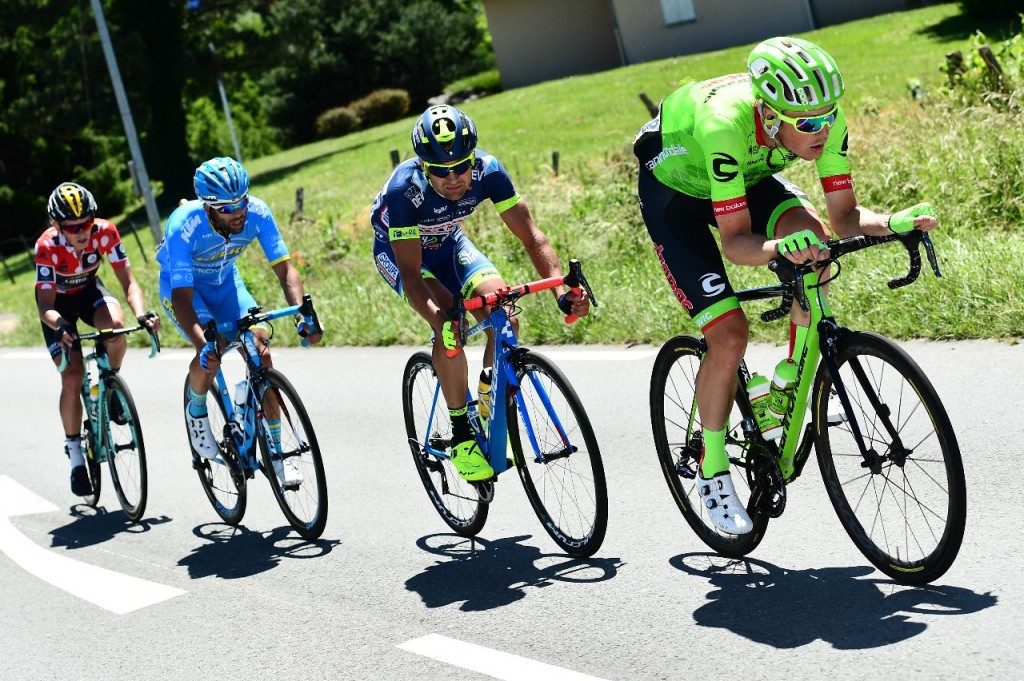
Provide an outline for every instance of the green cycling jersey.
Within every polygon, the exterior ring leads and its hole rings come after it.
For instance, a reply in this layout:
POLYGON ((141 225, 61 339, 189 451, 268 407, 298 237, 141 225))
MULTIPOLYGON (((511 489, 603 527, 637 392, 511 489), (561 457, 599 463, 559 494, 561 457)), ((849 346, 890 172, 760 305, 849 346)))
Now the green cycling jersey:
MULTIPOLYGON (((770 147, 757 110, 748 74, 734 74, 710 80, 687 83, 664 100, 657 117, 645 125, 637 135, 638 141, 646 135, 660 132, 661 145, 645 146, 652 152, 638 160, 663 184, 687 195, 712 200, 716 216, 745 208, 746 188, 793 165, 800 158, 781 147, 770 147)), ((847 156, 848 133, 845 115, 837 105, 835 122, 831 127, 821 156, 815 163, 826 193, 852 187, 847 156)))

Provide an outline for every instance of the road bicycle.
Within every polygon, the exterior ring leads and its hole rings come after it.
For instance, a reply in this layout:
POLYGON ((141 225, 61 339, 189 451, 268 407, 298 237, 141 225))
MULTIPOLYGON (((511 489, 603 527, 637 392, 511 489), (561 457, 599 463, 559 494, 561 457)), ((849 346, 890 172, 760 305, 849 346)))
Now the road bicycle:
POLYGON ((584 287, 597 306, 578 260, 570 260, 569 275, 504 288, 489 294, 457 300, 449 315, 459 320, 464 339, 493 329, 494 357, 491 415, 483 420, 471 393, 467 395, 469 418, 481 450, 496 473, 494 479, 470 483, 461 478, 450 459, 452 435, 448 411, 429 352, 415 352, 404 369, 402 391, 405 423, 413 460, 431 502, 446 524, 459 535, 473 537, 484 527, 494 495, 496 476, 515 466, 534 510, 551 539, 570 555, 584 557, 593 555, 603 542, 607 525, 607 486, 598 444, 581 401, 565 376, 552 361, 518 344, 510 319, 521 311, 516 304, 525 295, 565 285, 577 292, 584 287), (463 322, 466 312, 491 306, 488 318, 467 330, 463 322), (506 444, 511 446, 513 459, 506 459, 506 444))
MULTIPOLYGON (((93 492, 83 498, 86 504, 95 508, 99 501, 102 484, 102 463, 108 463, 111 480, 120 504, 128 518, 136 523, 144 514, 148 496, 148 480, 145 448, 141 426, 135 404, 125 379, 111 368, 105 344, 109 339, 143 330, 149 331, 147 327, 139 325, 134 327, 117 329, 104 329, 79 336, 79 342, 94 341, 94 350, 86 354, 83 349, 84 370, 81 391, 85 417, 82 432, 83 450, 86 454, 86 468, 93 492)), ((159 335, 150 331, 150 359, 160 351, 159 335)), ((70 351, 64 350, 58 369, 60 373, 66 369, 70 360, 70 351)))
MULTIPOLYGON (((301 313, 313 322, 316 334, 323 332, 308 294, 300 304, 265 312, 259 306, 251 308, 241 319, 218 324, 210 319, 204 332, 208 341, 218 340, 218 356, 239 347, 245 363, 245 380, 236 385, 233 396, 221 365, 209 392, 216 406, 209 409, 210 426, 219 452, 213 460, 202 457, 191 447, 193 464, 210 503, 225 523, 235 526, 241 522, 247 503, 247 481, 259 470, 264 474, 285 517, 298 534, 309 541, 318 538, 325 528, 328 510, 327 486, 320 449, 307 412, 296 390, 279 370, 261 365, 261 356, 274 336, 271 321, 301 313), (301 471, 301 482, 294 485, 281 477, 288 460, 301 471), (262 351, 251 328, 257 325, 267 327, 270 337, 262 351), (277 413, 281 423, 279 439, 272 436, 268 421, 277 413)), ((187 409, 189 384, 186 376, 184 398, 187 409)))
POLYGON ((788 486, 799 477, 813 446, 832 506, 855 545, 875 567, 901 584, 926 584, 943 575, 954 562, 962 542, 966 518, 966 486, 957 438, 938 394, 918 364, 895 343, 877 334, 846 329, 836 322, 823 285, 840 274, 841 256, 898 239, 906 248, 911 262, 907 275, 888 281, 890 290, 915 282, 921 270, 920 244, 924 244, 933 272, 941 277, 930 238, 914 230, 906 235, 860 236, 827 242, 830 266, 797 266, 780 257, 769 265, 781 283, 737 292, 740 302, 782 297, 781 305, 760 315, 766 322, 786 317, 794 298, 812 316, 804 347, 794 349, 799 368, 795 393, 784 421, 781 440, 768 442, 757 427, 745 387, 750 377, 745 361, 739 366, 735 404, 726 427, 726 443, 737 489, 754 524, 751 533, 733 536, 717 531, 697 496, 696 477, 703 446, 702 429, 696 402, 695 377, 707 348, 706 339, 683 335, 671 339, 660 349, 651 376, 650 403, 654 438, 664 476, 682 514, 699 538, 722 556, 747 556, 763 539, 769 519, 780 517, 785 507, 788 486), (809 396, 811 421, 804 427, 809 396))

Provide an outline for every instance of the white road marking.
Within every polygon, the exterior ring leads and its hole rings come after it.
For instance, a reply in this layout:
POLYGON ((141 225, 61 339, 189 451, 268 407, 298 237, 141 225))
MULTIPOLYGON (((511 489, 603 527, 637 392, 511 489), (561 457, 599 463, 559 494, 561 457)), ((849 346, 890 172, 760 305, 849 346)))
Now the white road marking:
POLYGON ((0 550, 14 562, 33 575, 73 595, 117 614, 125 614, 179 596, 187 591, 122 574, 72 559, 39 546, 19 532, 9 520, 12 516, 58 511, 56 506, 35 494, 7 476, 0 474, 0 550))
POLYGON ((506 681, 603 681, 597 677, 591 676, 533 660, 516 655, 461 641, 437 634, 430 634, 396 646, 402 649, 458 667, 506 681))

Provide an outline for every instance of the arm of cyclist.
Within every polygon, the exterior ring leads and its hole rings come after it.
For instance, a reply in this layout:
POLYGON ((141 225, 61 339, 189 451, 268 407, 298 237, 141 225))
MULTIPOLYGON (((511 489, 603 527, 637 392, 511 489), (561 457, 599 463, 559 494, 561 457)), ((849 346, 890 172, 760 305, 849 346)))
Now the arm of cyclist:
MULTIPOLYGON (((272 267, 281 285, 284 296, 289 305, 300 305, 305 294, 301 276, 290 260, 286 259, 275 264, 272 267)), ((297 332, 303 337, 304 341, 310 344, 318 344, 322 338, 323 328, 317 329, 314 320, 307 318, 301 314, 296 315, 295 323, 297 332)))
POLYGON ((115 275, 122 287, 128 304, 139 324, 147 328, 151 333, 159 332, 160 320, 156 314, 149 315, 145 309, 145 305, 142 290, 134 276, 130 264, 114 270, 115 275))
POLYGON ((194 293, 194 289, 190 287, 181 287, 172 289, 172 308, 176 319, 189 340, 196 349, 196 360, 204 372, 215 373, 219 367, 220 361, 216 341, 207 341, 192 302, 194 293))
POLYGON ((392 247, 402 284, 402 290, 412 308, 430 324, 437 338, 441 339, 447 350, 458 350, 459 344, 458 324, 448 318, 446 310, 441 309, 423 278, 421 270, 422 258, 422 248, 420 238, 412 238, 394 239, 390 242, 392 247))
POLYGON ((797 264, 825 259, 829 253, 820 239, 813 231, 808 229, 800 230, 777 239, 770 239, 752 232, 752 225, 749 211, 745 209, 719 216, 717 220, 724 254, 729 261, 737 265, 754 266, 766 265, 780 255, 797 264))
POLYGON ((66 321, 55 308, 56 298, 56 292, 51 289, 38 289, 36 297, 40 320, 50 328, 58 331, 57 340, 65 351, 70 350, 77 337, 71 324, 66 321))
MULTIPOLYGON (((500 214, 507 227, 521 242, 540 276, 544 278, 564 276, 558 258, 546 235, 541 231, 534 221, 525 200, 520 201, 500 214)), ((583 288, 577 293, 569 290, 564 285, 551 289, 562 313, 583 317, 589 314, 590 300, 583 288)))
POLYGON ((846 237, 859 235, 886 236, 893 233, 904 233, 916 229, 927 232, 937 227, 937 222, 931 205, 927 203, 920 203, 897 212, 891 215, 876 213, 858 204, 855 193, 852 189, 826 193, 827 209, 833 231, 840 237, 846 237))

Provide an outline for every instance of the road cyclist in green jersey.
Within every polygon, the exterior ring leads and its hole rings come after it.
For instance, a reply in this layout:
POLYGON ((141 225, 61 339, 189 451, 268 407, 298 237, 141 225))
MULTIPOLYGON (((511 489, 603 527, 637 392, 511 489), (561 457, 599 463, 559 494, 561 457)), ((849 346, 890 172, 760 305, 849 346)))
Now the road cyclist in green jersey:
MULTIPOLYGON (((371 223, 375 231, 374 260, 381 277, 434 329, 432 359, 450 415, 453 429, 452 461, 462 478, 475 483, 492 478, 495 472, 483 455, 471 428, 467 411, 468 365, 462 346, 462 330, 447 314, 457 296, 484 296, 507 286, 497 269, 462 230, 464 220, 483 202, 490 199, 505 225, 522 244, 542 279, 563 276, 556 251, 534 220, 525 200, 515 189, 506 169, 495 157, 478 148, 477 127, 470 117, 453 105, 429 106, 414 124, 410 139, 416 156, 396 166, 371 207, 371 223)), ((562 312, 580 317, 589 313, 589 301, 584 290, 577 296, 562 285, 552 289, 562 312)), ((493 363, 493 332, 489 329, 480 386, 483 395, 484 379, 493 363)), ((490 315, 489 306, 471 312, 481 322, 490 315)), ((518 316, 510 320, 518 334, 518 316)))
MULTIPOLYGON (((835 60, 823 48, 799 38, 775 37, 758 44, 747 57, 747 72, 682 85, 662 102, 658 115, 639 130, 633 145, 639 162, 638 193, 643 218, 672 292, 703 332, 709 348, 695 380, 704 446, 699 473, 698 492, 719 531, 736 535, 751 531, 751 521, 735 493, 725 446, 726 421, 737 389, 737 371, 748 342, 749 326, 724 268, 722 255, 735 265, 764 266, 780 255, 797 264, 822 260, 828 256, 823 243, 830 231, 840 237, 935 229, 937 223, 930 204, 922 203, 890 215, 871 211, 858 203, 847 158, 848 140, 847 120, 839 103, 846 87, 835 60), (828 229, 803 191, 779 174, 800 160, 814 161, 825 195, 828 229), (719 229, 720 250, 709 227, 719 229)), ((809 315, 795 307, 791 319, 789 358, 800 357, 809 322, 809 315)))

